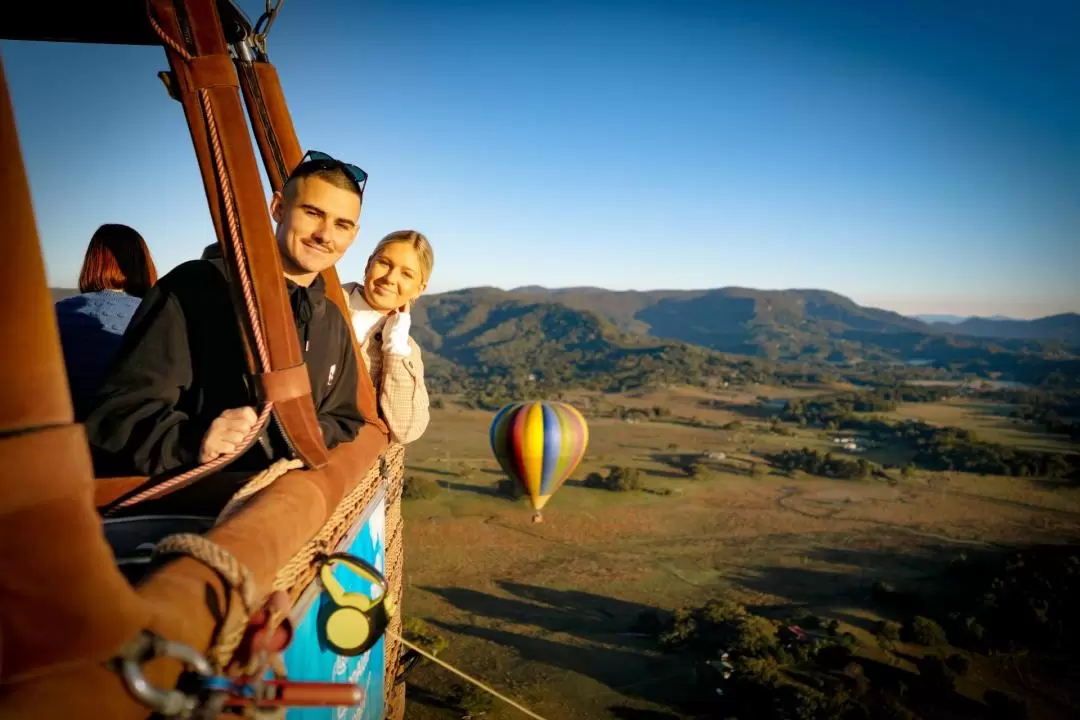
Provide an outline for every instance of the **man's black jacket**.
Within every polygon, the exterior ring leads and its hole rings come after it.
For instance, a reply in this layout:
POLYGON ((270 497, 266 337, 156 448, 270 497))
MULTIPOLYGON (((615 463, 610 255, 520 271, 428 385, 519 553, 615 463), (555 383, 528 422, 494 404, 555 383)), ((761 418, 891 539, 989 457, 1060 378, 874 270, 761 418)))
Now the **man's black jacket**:
MULTIPOLYGON (((144 297, 125 333, 121 346, 105 377, 85 424, 98 475, 157 474, 197 464, 201 441, 212 421, 227 409, 247 406, 258 407, 218 247, 210 246, 201 259, 182 264, 160 279, 144 297)), ((286 281, 299 339, 310 378, 315 411, 328 449, 355 438, 363 422, 356 404, 357 368, 346 319, 325 296, 325 284, 320 275, 308 289, 286 281)), ((257 470, 290 453, 273 420, 258 442, 229 466, 230 470, 257 470)))

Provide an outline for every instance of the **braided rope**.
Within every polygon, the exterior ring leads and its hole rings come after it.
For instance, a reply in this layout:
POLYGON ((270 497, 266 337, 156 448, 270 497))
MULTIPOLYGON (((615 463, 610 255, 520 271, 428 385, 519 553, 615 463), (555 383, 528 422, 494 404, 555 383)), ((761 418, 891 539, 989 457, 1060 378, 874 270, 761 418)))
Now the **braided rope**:
POLYGON ((215 524, 219 524, 239 510, 249 498, 274 483, 281 477, 291 471, 304 468, 303 460, 295 459, 282 459, 277 461, 250 480, 237 491, 219 514, 215 524))
POLYGON ((257 592, 253 574, 228 551, 205 537, 190 533, 182 533, 168 536, 156 544, 153 555, 160 556, 171 554, 187 555, 198 560, 220 574, 232 588, 236 589, 240 596, 246 611, 250 614, 254 612, 257 601, 257 592))
POLYGON ((228 601, 224 620, 207 654, 208 659, 219 669, 223 669, 229 662, 239 641, 235 643, 223 644, 222 640, 239 634, 243 635, 249 620, 255 611, 258 598, 253 574, 230 553, 222 547, 202 536, 188 533, 181 533, 166 537, 157 544, 153 553, 154 557, 172 554, 186 555, 199 561, 219 574, 225 583, 227 596, 231 597, 233 590, 240 596, 242 607, 238 609, 234 602, 228 601))

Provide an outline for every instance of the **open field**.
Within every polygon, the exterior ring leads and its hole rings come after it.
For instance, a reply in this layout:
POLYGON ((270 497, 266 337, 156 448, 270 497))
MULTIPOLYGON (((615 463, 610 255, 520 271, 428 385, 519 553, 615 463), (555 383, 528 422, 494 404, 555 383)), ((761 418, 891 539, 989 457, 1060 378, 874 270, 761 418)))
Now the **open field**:
MULTIPOLYGON (((758 453, 808 446, 825 449, 828 437, 819 431, 787 428, 791 435, 776 434, 752 408, 759 391, 710 396, 696 391, 677 390, 638 397, 610 396, 618 405, 667 406, 675 416, 697 416, 710 423, 741 422, 737 430, 708 430, 671 422, 626 423, 615 419, 590 419, 591 441, 585 462, 545 508, 543 524, 531 525, 528 506, 496 496, 493 485, 502 477, 488 449, 487 430, 493 413, 452 408, 434 411, 429 433, 410 448, 407 474, 437 478, 446 489, 435 499, 406 501, 406 614, 424 619, 451 642, 441 657, 513 696, 547 718, 619 718, 653 720, 683 717, 672 708, 688 694, 695 670, 685 659, 656 652, 652 640, 627 633, 640 611, 653 608, 668 610, 722 596, 779 612, 796 604, 838 621, 859 640, 859 654, 914 673, 913 659, 926 649, 903 647, 903 658, 882 652, 869 632, 880 611, 869 602, 869 585, 880 579, 908 588, 962 551, 1080 538, 1080 490, 1034 480, 923 472, 892 486, 876 481, 836 481, 806 477, 750 477, 743 468, 758 453), (617 493, 580 487, 581 478, 615 464, 643 468, 648 488, 671 488, 673 494, 617 493), (692 480, 661 461, 664 454, 725 451, 708 480, 692 480), (720 398, 731 407, 702 408, 699 401, 720 398)), ((1020 670, 1007 671, 985 659, 975 659, 974 671, 957 685, 957 691, 975 702, 987 686, 1025 692, 1041 713, 1031 717, 1066 717, 1064 690, 1052 687, 1022 688, 1020 670)), ((424 664, 411 674, 407 717, 421 720, 463 717, 447 700, 459 680, 439 668, 424 664)), ((484 718, 518 718, 522 714, 497 702, 484 718)), ((977 418, 962 408, 955 418, 977 418)))
POLYGON ((1012 406, 964 398, 951 398, 940 402, 904 404, 894 412, 884 416, 895 419, 912 418, 938 425, 961 427, 975 432, 979 439, 1030 450, 1049 452, 1077 452, 1079 446, 1064 435, 1049 435, 1043 432, 1035 425, 1019 423, 1007 416, 1012 406))

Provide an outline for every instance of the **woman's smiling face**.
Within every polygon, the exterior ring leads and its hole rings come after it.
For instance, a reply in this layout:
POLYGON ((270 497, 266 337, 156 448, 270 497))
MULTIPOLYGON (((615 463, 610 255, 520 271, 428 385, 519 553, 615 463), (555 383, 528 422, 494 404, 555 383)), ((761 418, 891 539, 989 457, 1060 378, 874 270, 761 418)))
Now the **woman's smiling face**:
POLYGON ((368 261, 364 285, 364 297, 368 304, 377 311, 385 313, 405 308, 420 295, 424 288, 420 259, 417 252, 409 242, 402 241, 390 243, 377 251, 368 261))

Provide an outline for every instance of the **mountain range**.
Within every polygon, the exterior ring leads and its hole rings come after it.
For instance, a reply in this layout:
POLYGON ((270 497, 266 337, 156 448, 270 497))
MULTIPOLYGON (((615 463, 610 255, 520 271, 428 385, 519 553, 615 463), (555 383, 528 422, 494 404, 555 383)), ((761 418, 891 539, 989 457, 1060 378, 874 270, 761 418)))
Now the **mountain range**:
POLYGON ((621 332, 648 337, 674 339, 729 353, 770 356, 790 359, 822 354, 827 345, 848 355, 859 347, 874 356, 878 345, 891 359, 925 356, 922 347, 938 338, 950 338, 953 345, 978 344, 985 339, 994 339, 1005 349, 1041 352, 1049 347, 1080 347, 1080 314, 1068 313, 1032 320, 968 318, 953 322, 927 322, 891 311, 861 306, 837 293, 817 289, 769 291, 735 287, 692 291, 614 291, 590 287, 551 289, 529 286, 506 291, 493 288, 474 288, 424 297, 417 305, 434 307, 447 302, 479 309, 493 303, 521 305, 555 303, 603 318, 621 332), (924 336, 907 351, 889 336, 914 336, 924 336), (1038 341, 1029 345, 1018 341, 1038 341))
POLYGON ((1006 316, 996 315, 985 318, 978 316, 966 316, 950 314, 919 314, 911 316, 929 324, 941 323, 945 324, 954 325, 970 319, 1010 320, 1017 319, 1006 316))
MULTIPOLYGON (((996 372, 1015 379, 1040 379, 1064 366, 1069 383, 1080 373, 1080 314, 1068 313, 1032 320, 981 318, 928 322, 883 309, 864 307, 837 293, 817 289, 767 290, 733 287, 705 290, 614 291, 591 287, 552 289, 529 285, 511 290, 481 287, 423 296, 413 308, 413 336, 425 351, 425 364, 442 385, 503 383, 516 386, 527 380, 595 385, 599 388, 632 386, 643 381, 678 381, 680 377, 748 373, 753 359, 848 368, 862 363, 927 364, 984 374, 996 372)), ((54 289, 54 297, 71 293, 54 289)))
POLYGON ((1080 315, 1070 313, 1029 321, 970 318, 955 324, 929 323, 891 311, 861 306, 840 294, 814 289, 771 291, 737 288, 690 291, 614 291, 590 287, 551 289, 531 286, 505 290, 485 286, 421 297, 414 309, 415 336, 420 345, 479 381, 514 367, 516 372, 570 371, 586 353, 593 367, 607 367, 602 358, 617 358, 626 363, 626 352, 647 353, 656 369, 674 364, 683 369, 693 350, 718 366, 753 359, 847 368, 864 363, 931 365, 980 374, 1001 374, 1006 378, 1040 381, 1064 366, 1069 383, 1080 370, 1080 315))

